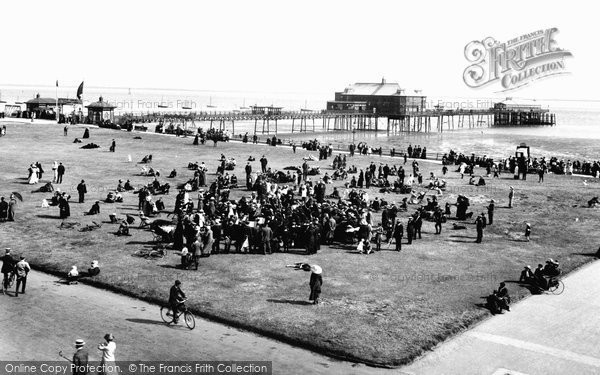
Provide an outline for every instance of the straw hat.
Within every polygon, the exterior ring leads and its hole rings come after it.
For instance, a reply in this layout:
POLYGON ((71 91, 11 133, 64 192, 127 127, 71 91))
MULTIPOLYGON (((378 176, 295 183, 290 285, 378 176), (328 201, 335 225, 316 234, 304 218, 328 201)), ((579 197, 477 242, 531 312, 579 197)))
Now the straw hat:
POLYGON ((85 341, 82 339, 78 339, 75 341, 75 345, 77 348, 82 347, 85 345, 85 341))

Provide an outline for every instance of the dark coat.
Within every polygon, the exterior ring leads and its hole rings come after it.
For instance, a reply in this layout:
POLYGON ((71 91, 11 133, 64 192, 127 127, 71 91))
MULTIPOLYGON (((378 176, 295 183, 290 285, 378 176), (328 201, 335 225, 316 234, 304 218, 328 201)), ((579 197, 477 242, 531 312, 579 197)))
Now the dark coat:
POLYGON ((73 356, 73 368, 72 375, 85 375, 89 372, 87 371, 88 359, 88 352, 86 348, 82 348, 77 350, 73 356))
POLYGON ((314 300, 318 298, 319 298, 321 291, 321 287, 323 282, 322 279, 322 275, 320 274, 311 273, 311 275, 309 283, 311 290, 309 300, 314 300))
POLYGON ((7 273, 12 272, 14 268, 15 262, 11 255, 7 254, 1 258, 3 263, 1 270, 2 273, 7 273))

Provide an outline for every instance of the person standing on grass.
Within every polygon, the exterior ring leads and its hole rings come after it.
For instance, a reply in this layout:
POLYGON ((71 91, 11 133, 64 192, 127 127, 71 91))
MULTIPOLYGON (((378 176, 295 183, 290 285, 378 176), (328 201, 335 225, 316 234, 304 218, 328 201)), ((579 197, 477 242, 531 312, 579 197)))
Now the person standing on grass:
POLYGON ((2 258, 2 266, 1 271, 3 274, 3 278, 2 291, 4 295, 8 289, 9 277, 14 270, 15 262, 11 254, 10 255, 11 249, 6 247, 5 254, 2 258))
POLYGON ((268 161, 264 154, 260 160, 261 168, 262 173, 266 173, 267 169, 268 161))
POLYGON ((109 149, 110 152, 115 152, 116 147, 116 143, 114 139, 112 139, 111 145, 109 149))
POLYGON ((404 229, 400 219, 398 219, 393 233, 393 237, 395 241, 395 250, 399 252, 403 249, 401 249, 401 244, 402 242, 404 229))
POLYGON ((79 196, 79 203, 84 203, 85 195, 87 192, 87 190, 84 179, 83 181, 82 179, 80 184, 78 184, 77 189, 79 196))
POLYGON ((273 238, 273 233, 271 228, 270 228, 266 223, 261 226, 260 239, 261 237, 261 245, 263 252, 264 255, 267 255, 267 250, 269 255, 272 254, 271 247, 271 242, 273 238))
POLYGON ((62 183, 63 176, 65 172, 65 168, 61 161, 58 166, 57 169, 57 177, 56 181, 58 184, 62 183))
POLYGON ((408 218, 407 229, 406 227, 407 233, 407 238, 409 246, 411 243, 412 245, 413 236, 415 232, 414 229, 414 225, 413 218, 412 216, 408 218))
POLYGON ((511 208, 512 208, 512 204, 514 196, 514 190, 513 186, 510 186, 510 189, 508 197, 509 198, 509 202, 508 207, 511 208))
POLYGON ((531 230, 531 226, 530 223, 526 223, 525 234, 526 241, 530 241, 531 230))
POLYGON ((490 203, 487 208, 488 212, 488 225, 492 225, 493 223, 493 218, 495 206, 493 198, 490 202, 490 203))
POLYGON ((480 216, 478 216, 475 223, 476 224, 477 238, 475 242, 477 243, 481 243, 482 242, 483 234, 483 230, 484 226, 482 217, 480 216))
POLYGON ((53 183, 57 182, 57 177, 58 173, 57 168, 58 170, 58 162, 56 161, 55 160, 52 166, 53 175, 53 179, 52 181, 53 183))
POLYGON ((314 306, 319 303, 319 299, 321 292, 321 288, 323 283, 322 278, 322 269, 320 266, 303 263, 304 264, 296 264, 295 268, 299 268, 305 271, 311 271, 311 275, 309 283, 310 288, 311 292, 309 297, 309 301, 313 301, 314 306))
POLYGON ((25 257, 21 256, 19 262, 15 265, 16 281, 16 285, 15 296, 18 297, 19 292, 19 288, 21 285, 21 294, 25 294, 26 283, 28 274, 31 270, 29 264, 25 261, 25 257))
POLYGON ((8 214, 9 205, 8 202, 6 202, 4 197, 0 197, 0 222, 6 221, 8 214))
POLYGON ((17 202, 15 197, 12 193, 9 199, 8 206, 7 222, 8 221, 14 221, 15 217, 17 202))
POLYGON ((68 125, 65 125, 64 130, 63 128, 64 136, 66 136, 68 135, 68 125))
POLYGON ((538 178, 538 183, 540 183, 544 182, 545 167, 546 166, 542 165, 538 168, 538 174, 539 180, 538 178))

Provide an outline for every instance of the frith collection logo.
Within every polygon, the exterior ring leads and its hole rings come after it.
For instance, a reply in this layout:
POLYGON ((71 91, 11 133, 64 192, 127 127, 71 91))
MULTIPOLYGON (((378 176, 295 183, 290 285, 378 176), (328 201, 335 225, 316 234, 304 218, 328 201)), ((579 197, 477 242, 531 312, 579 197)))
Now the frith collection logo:
POLYGON ((478 88, 497 82, 501 85, 499 92, 514 90, 527 85, 539 79, 558 75, 567 74, 564 59, 573 55, 569 51, 559 48, 555 39, 558 28, 550 28, 545 30, 539 30, 510 40, 502 43, 491 37, 486 38, 480 41, 473 41, 466 45, 464 53, 467 60, 472 64, 467 67, 463 74, 463 80, 469 87, 478 88))

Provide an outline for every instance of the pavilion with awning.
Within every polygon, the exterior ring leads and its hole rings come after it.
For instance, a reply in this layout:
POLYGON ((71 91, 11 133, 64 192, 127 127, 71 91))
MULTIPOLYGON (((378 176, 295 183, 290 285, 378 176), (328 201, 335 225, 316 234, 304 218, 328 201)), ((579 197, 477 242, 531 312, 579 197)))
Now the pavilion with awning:
POLYGON ((114 109, 117 107, 105 101, 100 96, 99 101, 92 103, 86 107, 88 110, 88 121, 93 124, 103 123, 107 121, 114 124, 114 109))
POLYGON ((37 94, 36 97, 30 100, 25 103, 28 117, 32 117, 34 113, 36 118, 55 120, 57 112, 61 115, 63 106, 81 104, 81 103, 78 99, 62 98, 58 98, 58 109, 57 107, 57 98, 44 98, 37 94))

